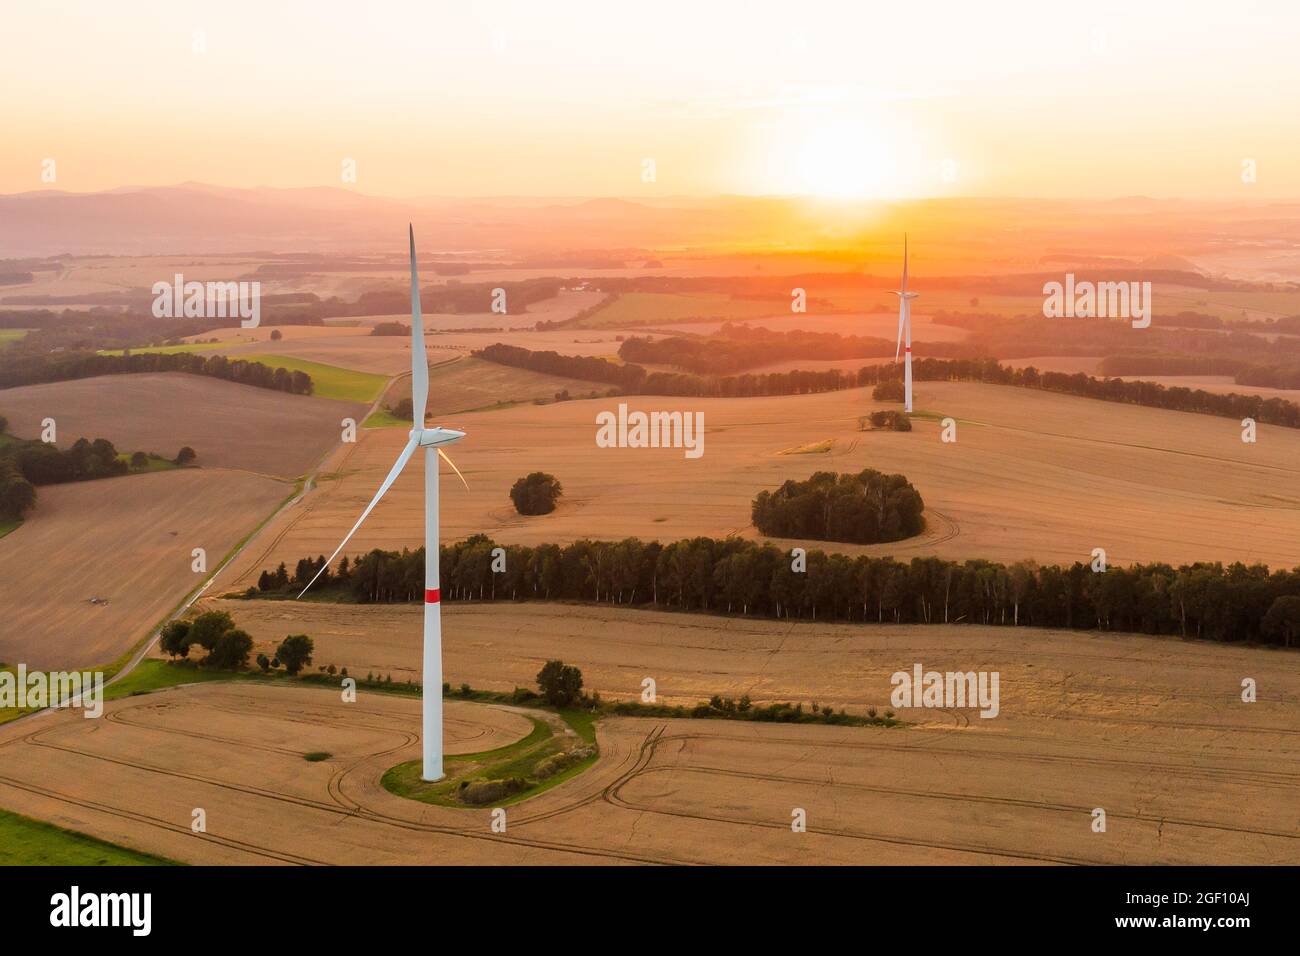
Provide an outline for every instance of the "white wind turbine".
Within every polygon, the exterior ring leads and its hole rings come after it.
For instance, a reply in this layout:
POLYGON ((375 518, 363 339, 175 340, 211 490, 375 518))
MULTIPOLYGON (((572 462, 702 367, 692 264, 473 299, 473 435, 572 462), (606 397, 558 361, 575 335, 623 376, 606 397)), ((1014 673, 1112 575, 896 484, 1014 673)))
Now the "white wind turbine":
POLYGON ((372 500, 335 551, 299 595, 305 593, 345 546, 400 474, 418 447, 425 448, 425 598, 424 602, 422 691, 423 705, 423 781, 435 781, 443 777, 442 686, 442 653, 439 580, 439 456, 446 460, 464 483, 464 478, 441 447, 466 437, 464 432, 440 427, 425 428, 425 418, 429 381, 423 333, 413 228, 410 232, 410 259, 412 315, 412 385, 413 425, 408 442, 372 500))
POLYGON ((900 306, 898 336, 895 360, 897 364, 899 348, 905 346, 905 412, 911 413, 913 409, 911 325, 910 300, 917 297, 917 293, 907 291, 908 269, 907 238, 905 234, 905 248, 901 290, 894 294, 899 295, 900 306))

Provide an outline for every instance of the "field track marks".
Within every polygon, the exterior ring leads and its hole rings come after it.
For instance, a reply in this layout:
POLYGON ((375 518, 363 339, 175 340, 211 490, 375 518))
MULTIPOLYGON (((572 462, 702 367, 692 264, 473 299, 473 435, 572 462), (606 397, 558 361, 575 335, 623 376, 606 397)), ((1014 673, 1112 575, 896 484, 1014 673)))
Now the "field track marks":
POLYGON ((128 809, 111 807, 102 803, 83 800, 0 775, 0 785, 7 786, 36 795, 71 805, 164 830, 191 836, 216 844, 279 862, 297 865, 329 865, 324 862, 297 855, 271 850, 231 838, 222 837, 207 832, 195 833, 187 826, 165 822, 128 809))
MULTIPOLYGON (((664 736, 661 728, 659 733, 650 735, 643 744, 637 763, 633 770, 619 778, 603 791, 602 798, 608 803, 634 812, 676 817, 735 826, 750 826, 783 831, 789 828, 789 822, 716 816, 708 814, 666 810, 634 804, 621 797, 620 790, 633 779, 646 772, 648 764, 662 742, 682 740, 681 736, 664 736)), ((877 842, 1039 862, 1056 863, 1064 865, 1087 865, 1096 861, 1057 855, 1036 855, 978 845, 916 840, 885 834, 872 834, 836 828, 810 828, 807 832, 871 842, 877 842)), ((757 775, 752 775, 760 779, 772 779, 757 775)), ((708 735, 693 735, 706 739, 708 735)))
MULTIPOLYGON (((706 766, 666 764, 647 768, 641 773, 670 772, 700 773, 811 786, 827 786, 890 796, 895 795, 967 803, 971 802, 1075 814, 1089 815, 1092 808, 1007 797, 878 786, 772 774, 764 774, 706 766)), ((1155 823, 1280 838, 1300 841, 1300 832, 1252 828, 1165 816, 1154 817, 1108 811, 1107 817, 1145 823, 1155 823)))

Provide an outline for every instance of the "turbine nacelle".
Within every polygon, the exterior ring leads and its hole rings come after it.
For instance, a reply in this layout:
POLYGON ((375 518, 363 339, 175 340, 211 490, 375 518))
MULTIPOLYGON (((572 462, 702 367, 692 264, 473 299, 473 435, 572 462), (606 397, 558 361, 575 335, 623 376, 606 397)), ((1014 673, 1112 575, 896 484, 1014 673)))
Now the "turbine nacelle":
POLYGON ((466 433, 457 430, 438 427, 432 428, 414 428, 408 433, 412 442, 421 447, 436 447, 451 444, 465 437, 466 433))

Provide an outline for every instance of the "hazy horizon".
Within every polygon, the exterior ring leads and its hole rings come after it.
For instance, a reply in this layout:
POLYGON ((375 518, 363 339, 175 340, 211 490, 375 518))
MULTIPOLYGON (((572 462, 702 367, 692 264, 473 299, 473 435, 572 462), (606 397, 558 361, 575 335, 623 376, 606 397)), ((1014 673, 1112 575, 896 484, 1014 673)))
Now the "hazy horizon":
POLYGON ((1188 4, 1171 13, 1107 1, 1077 12, 1011 0, 975 8, 839 9, 832 3, 803 3, 796 18, 776 4, 709 6, 669 2, 642 13, 583 1, 557 12, 509 2, 433 11, 378 4, 362 18, 347 4, 260 6, 240 0, 215 11, 196 3, 142 3, 127 11, 71 2, 11 11, 0 47, 9 148, 0 159, 0 194, 52 187, 76 192, 197 182, 280 188, 331 185, 385 197, 606 197, 810 196, 833 200, 967 197, 1255 199, 1300 196, 1299 132, 1277 119, 1279 94, 1295 84, 1290 44, 1300 13, 1282 3, 1188 4))

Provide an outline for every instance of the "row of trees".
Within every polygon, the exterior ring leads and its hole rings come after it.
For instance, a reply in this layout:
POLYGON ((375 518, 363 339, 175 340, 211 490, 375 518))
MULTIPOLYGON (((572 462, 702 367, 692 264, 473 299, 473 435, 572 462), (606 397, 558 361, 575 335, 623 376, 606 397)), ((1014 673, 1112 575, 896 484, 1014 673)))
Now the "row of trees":
MULTIPOLYGON (((980 624, 1125 631, 1300 647, 1300 569, 1271 571, 1262 565, 1196 563, 1175 568, 1165 563, 1112 568, 1100 573, 1081 563, 1065 566, 917 557, 909 561, 807 551, 805 571, 795 571, 791 554, 774 546, 737 539, 694 538, 670 543, 581 540, 568 545, 498 545, 483 534, 440 548, 444 600, 568 600, 810 620, 862 622, 980 624)), ((341 563, 322 590, 343 599, 366 603, 415 601, 423 598, 424 551, 374 551, 341 563)))
MULTIPOLYGON (((1300 404, 1282 399, 1232 393, 1217 393, 1144 381, 1127 381, 1117 378, 1097 378, 1081 373, 1042 372, 1031 366, 1015 368, 991 359, 945 359, 925 358, 914 361, 914 380, 970 381, 1051 391, 1110 401, 1240 419, 1250 417, 1261 423, 1300 428, 1300 404)), ((902 376, 902 367, 894 364, 868 365, 855 372, 832 369, 718 377, 666 372, 646 372, 639 365, 619 365, 600 358, 565 356, 496 344, 473 354, 503 364, 619 385, 624 393, 705 397, 740 397, 817 393, 897 381, 902 376)))
POLYGON ((100 354, 92 352, 41 354, 21 354, 8 357, 6 352, 0 352, 0 388, 119 374, 162 372, 182 372, 213 377, 248 385, 298 394, 312 394, 313 382, 307 373, 217 355, 211 356, 183 352, 175 353, 142 352, 118 355, 100 354))
POLYGON ((886 475, 870 468, 855 475, 818 471, 805 481, 787 480, 775 492, 761 491, 752 502, 752 520, 758 530, 767 536, 867 544, 895 541, 918 534, 924 529, 923 500, 902 474, 886 475))

